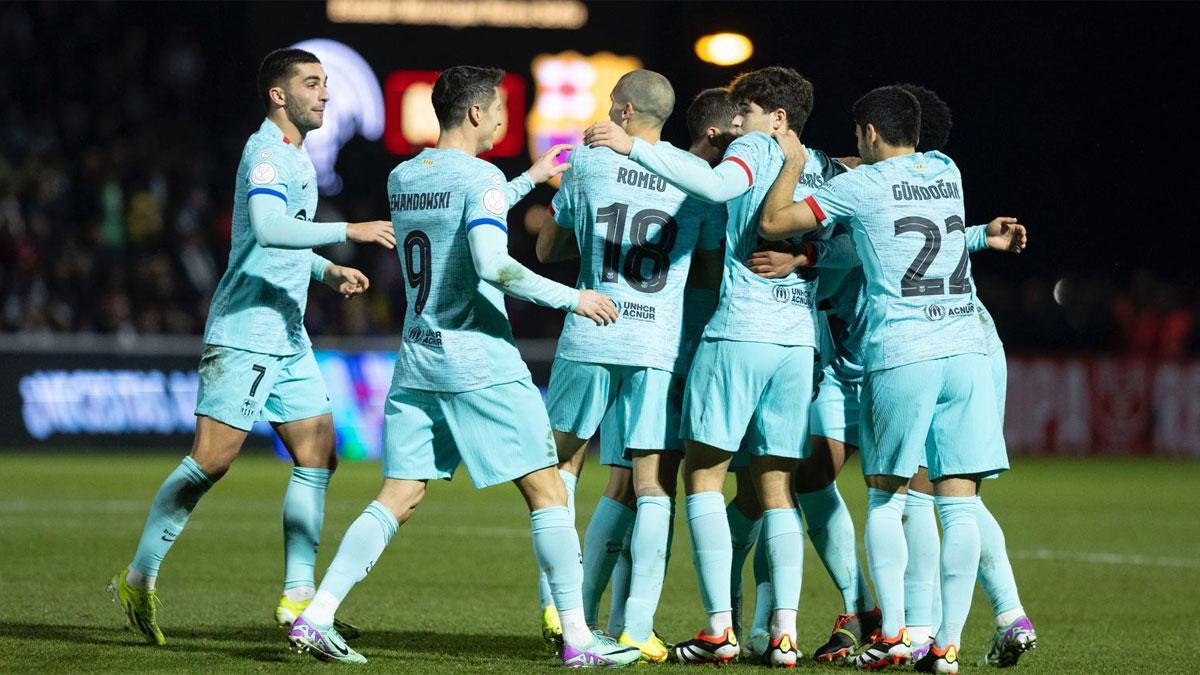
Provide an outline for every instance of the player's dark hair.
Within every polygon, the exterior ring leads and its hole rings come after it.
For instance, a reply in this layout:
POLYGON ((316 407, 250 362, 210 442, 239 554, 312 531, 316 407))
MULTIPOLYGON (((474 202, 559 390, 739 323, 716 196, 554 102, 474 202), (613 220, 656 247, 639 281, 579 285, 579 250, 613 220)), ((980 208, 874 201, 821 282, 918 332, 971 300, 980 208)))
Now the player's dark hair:
POLYGON ((925 87, 913 84, 899 84, 898 86, 916 97, 920 105, 920 118, 919 137, 916 150, 922 152, 934 150, 942 150, 948 142, 953 121, 950 107, 935 92, 925 87))
POLYGON ((686 116, 686 120, 690 141, 695 142, 704 136, 707 129, 712 126, 722 130, 727 129, 731 124, 738 111, 737 105, 730 97, 728 91, 724 88, 717 87, 704 90, 697 94, 689 106, 686 116))
POLYGON ((499 86, 505 75, 505 71, 497 68, 464 65, 451 67, 441 73, 434 84, 432 94, 432 103, 441 128, 447 129, 461 123, 472 105, 489 106, 495 97, 495 88, 499 86))
POLYGON ((271 106, 269 90, 287 80, 291 75, 292 68, 298 64, 311 63, 320 63, 319 59, 312 53, 304 50, 292 48, 276 49, 265 56, 259 67, 257 81, 258 92, 265 108, 270 112, 271 106))
POLYGON ((893 146, 902 147, 915 147, 918 141, 921 127, 921 107, 917 97, 900 87, 892 85, 877 88, 864 95, 853 104, 852 113, 855 122, 864 132, 868 124, 873 125, 883 141, 893 146))
POLYGON ((729 88, 732 101, 739 104, 744 101, 756 104, 768 112, 781 108, 787 113, 789 129, 800 135, 813 107, 813 84, 793 69, 780 66, 771 66, 740 75, 734 79, 729 88))

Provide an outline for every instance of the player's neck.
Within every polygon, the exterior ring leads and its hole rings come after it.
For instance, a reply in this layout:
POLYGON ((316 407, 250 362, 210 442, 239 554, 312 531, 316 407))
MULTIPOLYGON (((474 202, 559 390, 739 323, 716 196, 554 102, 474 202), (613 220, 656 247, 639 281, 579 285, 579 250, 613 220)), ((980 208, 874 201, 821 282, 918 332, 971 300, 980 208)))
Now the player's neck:
POLYGON ((439 135, 438 140, 435 147, 440 150, 455 150, 463 152, 473 157, 477 155, 477 144, 475 140, 471 138, 460 128, 453 129, 441 129, 439 135))
POLYGON ((876 161, 883 161, 897 157, 915 153, 915 147, 907 146, 893 146, 881 143, 879 146, 879 150, 876 161))
POLYGON ((661 139, 661 127, 649 127, 633 122, 628 122, 625 129, 629 136, 641 139, 652 144, 659 142, 661 139))
POLYGON ((302 146, 305 135, 299 128, 288 119, 285 111, 281 108, 277 108, 268 114, 268 119, 272 121, 280 130, 289 143, 293 144, 298 148, 302 146))

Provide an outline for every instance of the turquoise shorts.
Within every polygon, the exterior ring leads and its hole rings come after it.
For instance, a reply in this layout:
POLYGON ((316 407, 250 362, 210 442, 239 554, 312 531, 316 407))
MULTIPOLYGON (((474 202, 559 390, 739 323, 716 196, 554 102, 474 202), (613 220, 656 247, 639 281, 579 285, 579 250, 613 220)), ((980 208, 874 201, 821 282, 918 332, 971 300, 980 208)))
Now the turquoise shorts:
POLYGON ((810 408, 810 435, 828 438, 856 448, 860 446, 859 429, 860 408, 859 401, 859 384, 844 383, 830 367, 825 367, 818 375, 817 394, 810 408))
POLYGON ((969 476, 984 477, 1007 470, 1008 462, 999 426, 991 361, 984 354, 963 354, 867 373, 860 393, 862 417, 860 428, 863 475, 888 475, 910 477, 923 465, 928 467, 931 481, 946 476, 969 476))
POLYGON ((229 347, 208 345, 202 353, 199 369, 199 381, 195 414, 211 418, 248 432, 256 421, 283 423, 329 414, 332 410, 325 383, 311 349, 293 355, 281 356, 257 353, 229 347))
POLYGON ((814 348, 806 346, 789 346, 718 339, 704 339, 698 348, 692 365, 684 395, 682 436, 686 439, 706 444, 731 453, 746 452, 753 456, 767 455, 802 460, 810 454, 806 442, 812 389, 814 348))
POLYGON ((612 413, 605 416, 600 426, 599 434, 600 440, 600 464, 608 466, 616 466, 631 469, 633 464, 630 459, 626 457, 625 449, 622 445, 621 440, 620 426, 616 414, 612 413))
POLYGON ((556 449, 539 389, 526 379, 465 392, 437 392, 393 386, 386 402, 383 459, 384 478, 408 480, 451 479, 459 464, 465 464, 474 485, 481 488, 511 481, 538 470, 557 465, 556 449))
POLYGON ((619 445, 623 450, 682 450, 679 434, 679 422, 682 379, 668 371, 652 368, 591 363, 555 358, 552 367, 546 404, 552 427, 555 431, 572 434, 581 439, 590 439, 606 418, 614 418, 605 429, 615 430, 607 442, 619 445))

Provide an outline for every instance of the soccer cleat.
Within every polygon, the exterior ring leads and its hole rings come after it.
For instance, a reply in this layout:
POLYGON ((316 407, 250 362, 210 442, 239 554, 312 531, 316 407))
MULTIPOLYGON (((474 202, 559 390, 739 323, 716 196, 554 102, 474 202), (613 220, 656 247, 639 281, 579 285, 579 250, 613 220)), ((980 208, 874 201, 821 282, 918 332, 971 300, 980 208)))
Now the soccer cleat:
POLYGON ((772 640, 771 639, 765 661, 767 665, 774 667, 794 668, 801 655, 799 651, 796 647, 792 636, 785 634, 776 639, 772 640))
POLYGON ((545 649, 549 652, 560 655, 563 651, 563 634, 560 620, 555 606, 550 605, 544 608, 542 619, 542 633, 545 649))
POLYGON ((760 658, 766 654, 770 645, 770 632, 759 629, 753 629, 747 640, 743 643, 742 648, 744 652, 744 656, 749 659, 760 658))
POLYGON ((585 647, 579 647, 564 641, 562 649, 562 659, 564 667, 577 668, 622 667, 637 663, 642 657, 642 653, 638 647, 622 645, 612 638, 596 631, 591 644, 585 647))
POLYGON ((952 644, 944 649, 940 649, 930 641, 926 650, 919 660, 914 657, 914 669, 919 672, 924 672, 954 675, 958 673, 958 648, 952 644))
POLYGON ((871 639, 872 634, 879 629, 881 611, 877 608, 869 612, 862 612, 855 614, 839 614, 836 620, 830 639, 816 650, 813 657, 815 661, 827 663, 844 659, 848 657, 871 639))
POLYGON ((131 586, 126 580, 126 573, 123 569, 111 579, 107 588, 117 606, 122 610, 130 627, 140 633, 149 644, 160 646, 165 645, 165 639, 157 623, 157 608, 161 603, 154 590, 142 589, 131 586))
POLYGON ((722 635, 716 636, 707 635, 702 630, 693 639, 682 642, 674 646, 670 651, 676 661, 687 664, 706 663, 715 663, 722 664, 727 663, 736 657, 739 653, 739 646, 732 627, 727 627, 722 635))
POLYGON ((623 632, 620 636, 618 642, 619 644, 637 648, 641 653, 641 660, 646 662, 655 663, 660 663, 665 661, 668 656, 668 647, 662 639, 656 632, 652 632, 650 638, 644 642, 638 642, 631 637, 627 632, 623 632))
POLYGON ((1027 617, 1023 616, 1005 626, 996 630, 989 651, 977 661, 978 666, 991 666, 1003 668, 1016 665, 1020 657, 1025 651, 1035 649, 1037 645, 1037 637, 1033 626, 1027 617))
MULTIPOLYGON (((274 613, 275 622, 282 628, 290 628, 296 619, 311 602, 311 600, 293 601, 289 600, 286 595, 282 595, 274 613)), ((344 639, 352 640, 361 637, 361 630, 353 625, 334 619, 333 626, 344 639)))
POLYGON ((366 664, 367 659, 347 645, 344 639, 333 626, 319 627, 309 623, 305 617, 300 616, 293 623, 287 637, 291 649, 298 653, 309 653, 319 660, 352 664, 366 664))
POLYGON ((901 665, 909 661, 912 655, 911 642, 906 628, 901 628, 898 634, 892 637, 886 637, 879 635, 871 645, 854 659, 854 665, 859 668, 870 670, 880 670, 895 665, 901 665))

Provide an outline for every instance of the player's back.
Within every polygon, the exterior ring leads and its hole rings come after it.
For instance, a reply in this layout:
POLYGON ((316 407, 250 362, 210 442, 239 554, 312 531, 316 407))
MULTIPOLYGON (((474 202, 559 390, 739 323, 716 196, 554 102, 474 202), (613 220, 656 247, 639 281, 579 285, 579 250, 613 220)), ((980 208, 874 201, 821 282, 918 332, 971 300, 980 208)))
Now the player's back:
POLYGON ((529 374, 516 348, 501 291, 480 279, 475 270, 466 234, 471 227, 506 227, 507 207, 502 193, 504 177, 492 164, 459 151, 429 148, 395 168, 388 177, 389 206, 403 272, 407 308, 393 385, 409 388, 449 392, 467 391, 521 379, 529 374))
MULTIPOLYGON (((733 161, 744 168, 751 183, 749 190, 727 204, 726 251, 719 305, 705 332, 705 337, 788 345, 816 346, 815 313, 815 274, 792 275, 779 279, 766 279, 753 273, 743 262, 764 243, 757 233, 762 205, 784 162, 784 155, 777 142, 763 132, 753 132, 737 139, 727 149, 724 161, 733 161)), ((802 200, 845 169, 820 151, 811 150, 793 197, 794 201, 802 200)))
MULTIPOLYGON (((557 222, 574 230, 582 262, 577 286, 602 292, 617 304, 620 319, 612 326, 598 327, 588 318, 568 314, 559 343, 559 356, 572 360, 673 370, 677 361, 681 342, 684 291, 695 247, 718 249, 726 216, 724 208, 688 196, 662 178, 610 149, 578 147, 571 153, 571 165, 553 202, 557 222)), ((707 168, 705 161, 662 141, 659 145, 707 168)))
POLYGON ((266 120, 247 141, 237 170, 231 232, 231 248, 227 268, 214 292, 205 333, 205 343, 279 355, 298 353, 309 347, 310 342, 303 323, 313 257, 312 249, 288 249, 263 247, 258 244, 250 223, 249 198, 258 195, 283 201, 290 217, 311 221, 316 209, 318 196, 315 169, 306 151, 294 145, 272 121, 266 120))
POLYGON ((962 178, 952 159, 938 152, 906 154, 866 166, 835 180, 854 180, 857 208, 851 223, 857 249, 866 273, 868 320, 865 353, 868 371, 965 353, 985 353, 982 333, 973 300, 970 260, 966 244, 962 178))

